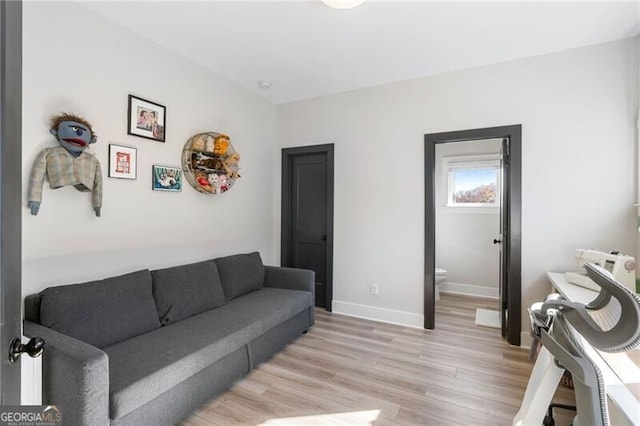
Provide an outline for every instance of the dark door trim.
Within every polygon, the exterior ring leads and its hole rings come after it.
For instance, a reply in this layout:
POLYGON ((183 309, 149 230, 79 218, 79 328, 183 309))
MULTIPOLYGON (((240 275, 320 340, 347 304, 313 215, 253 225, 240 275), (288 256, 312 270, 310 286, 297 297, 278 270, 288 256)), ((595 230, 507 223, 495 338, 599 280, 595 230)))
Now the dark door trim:
POLYGON ((508 138, 510 146, 508 174, 509 184, 509 206, 502 206, 508 216, 510 232, 508 236, 507 253, 508 266, 506 265, 508 278, 507 295, 508 323, 507 342, 520 347, 521 319, 521 184, 522 125, 505 126, 429 134, 425 134, 425 250, 424 281, 424 327, 428 329, 435 329, 435 289, 434 285, 435 261, 435 150, 436 144, 498 138, 508 138))
POLYGON ((334 192, 334 144, 323 144, 310 146, 287 148, 282 148, 282 177, 281 200, 281 266, 287 266, 291 265, 292 248, 290 244, 291 237, 290 233, 291 209, 291 162, 292 158, 299 155, 318 154, 326 154, 327 164, 327 183, 326 224, 327 228, 326 239, 326 284, 326 311, 332 311, 333 289, 333 225, 334 219, 333 214, 334 192))
POLYGON ((0 348, 1 405, 20 405, 20 363, 8 364, 8 349, 12 337, 20 338, 22 333, 21 314, 21 241, 22 189, 21 184, 22 152, 21 118, 22 106, 22 1, 0 1, 0 8, 0 236, 0 309, 2 326, 0 348))

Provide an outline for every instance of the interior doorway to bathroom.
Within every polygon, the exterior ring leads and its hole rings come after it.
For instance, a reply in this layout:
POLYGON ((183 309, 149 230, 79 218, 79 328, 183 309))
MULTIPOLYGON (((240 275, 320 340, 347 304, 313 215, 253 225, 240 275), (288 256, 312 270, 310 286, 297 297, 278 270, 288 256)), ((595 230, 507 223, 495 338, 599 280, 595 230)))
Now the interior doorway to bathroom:
MULTIPOLYGON (((440 206, 449 208, 450 217, 440 216, 444 223, 453 216, 463 214, 460 209, 465 205, 476 210, 486 208, 484 222, 497 222, 498 227, 483 229, 481 233, 476 222, 476 244, 484 238, 487 244, 495 245, 500 249, 484 249, 485 253, 476 255, 473 260, 469 255, 467 264, 458 268, 453 277, 459 278, 465 274, 480 276, 480 272, 484 270, 484 278, 475 280, 476 287, 471 290, 481 292, 497 292, 497 306, 502 334, 510 344, 519 346, 521 326, 521 292, 520 261, 521 233, 520 228, 521 202, 521 125, 457 131, 425 135, 425 250, 424 327, 431 329, 436 327, 435 309, 436 281, 436 242, 438 236, 436 230, 437 211, 440 206), (473 168, 487 175, 493 170, 496 179, 494 197, 491 197, 491 181, 484 182, 478 192, 468 186, 469 176, 478 175, 473 168), (486 263, 492 253, 497 255, 497 267, 495 271, 498 283, 491 285, 490 268, 482 266, 483 258, 486 263), (489 153, 485 148, 499 147, 498 153, 489 153)), ((472 230, 457 229, 454 224, 453 233, 459 235, 472 230)), ((472 210, 467 209, 467 225, 459 223, 461 229, 468 225, 472 210)))
POLYGON ((435 297, 437 309, 436 320, 440 320, 439 313, 450 311, 443 306, 456 306, 452 300, 458 300, 461 306, 468 297, 484 299, 475 311, 475 325, 501 330, 502 326, 499 301, 500 259, 500 229, 501 191, 502 187, 501 174, 502 138, 484 140, 464 141, 436 145, 434 182, 435 186, 435 297), (452 299, 450 295, 463 296, 452 299))

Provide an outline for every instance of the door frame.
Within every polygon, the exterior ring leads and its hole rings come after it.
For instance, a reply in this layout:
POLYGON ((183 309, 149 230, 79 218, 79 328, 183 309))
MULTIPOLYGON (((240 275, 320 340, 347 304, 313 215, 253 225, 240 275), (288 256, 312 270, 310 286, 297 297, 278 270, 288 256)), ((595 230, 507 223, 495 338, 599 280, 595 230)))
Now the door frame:
POLYGON ((424 329, 435 329, 435 221, 436 217, 435 158, 436 145, 445 143, 500 138, 508 138, 510 146, 508 171, 508 206, 501 206, 508 216, 509 230, 506 259, 507 259, 506 272, 508 279, 506 290, 508 317, 507 340, 510 345, 520 346, 521 340, 521 211, 522 124, 437 133, 425 134, 425 240, 424 273, 424 329))
POLYGON ((281 265, 286 267, 291 265, 292 248, 290 243, 291 201, 292 178, 291 165, 293 157, 304 155, 321 154, 326 154, 327 174, 326 233, 326 251, 325 292, 326 303, 325 310, 332 312, 333 288, 333 227, 334 219, 333 215, 334 205, 334 143, 317 145, 287 148, 282 149, 281 223, 281 265))
POLYGON ((1 315, 0 338, 0 405, 20 405, 21 366, 19 361, 14 364, 8 362, 9 345, 13 337, 21 338, 22 332, 21 258, 22 150, 22 1, 0 1, 0 8, 0 240, 0 311, 1 315))

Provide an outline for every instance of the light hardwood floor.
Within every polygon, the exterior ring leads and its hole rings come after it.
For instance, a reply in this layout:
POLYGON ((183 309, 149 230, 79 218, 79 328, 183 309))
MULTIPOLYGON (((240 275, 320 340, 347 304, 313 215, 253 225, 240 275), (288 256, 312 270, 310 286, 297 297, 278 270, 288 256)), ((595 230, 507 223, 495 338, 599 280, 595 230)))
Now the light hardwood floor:
MULTIPOLYGON (((424 330, 347 317, 316 309, 316 324, 311 330, 233 386, 230 390, 211 400, 183 422, 181 426, 227 425, 509 425, 521 402, 532 365, 528 358, 528 351, 510 346, 501 338, 499 330, 474 326, 476 308, 496 309, 496 301, 444 295, 437 304, 436 331, 424 330)), ((559 402, 573 403, 573 391, 560 387, 554 399, 559 402)), ((560 412, 555 421, 558 426, 570 424, 571 415, 560 412)))

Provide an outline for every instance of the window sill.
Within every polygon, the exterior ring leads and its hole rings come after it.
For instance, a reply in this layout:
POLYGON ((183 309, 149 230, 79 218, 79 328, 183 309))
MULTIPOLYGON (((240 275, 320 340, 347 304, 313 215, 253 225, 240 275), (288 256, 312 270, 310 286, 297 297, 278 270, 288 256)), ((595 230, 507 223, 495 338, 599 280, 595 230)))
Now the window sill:
POLYGON ((484 206, 442 206, 441 208, 443 212, 459 214, 500 214, 500 206, 490 206, 492 207, 484 206))

